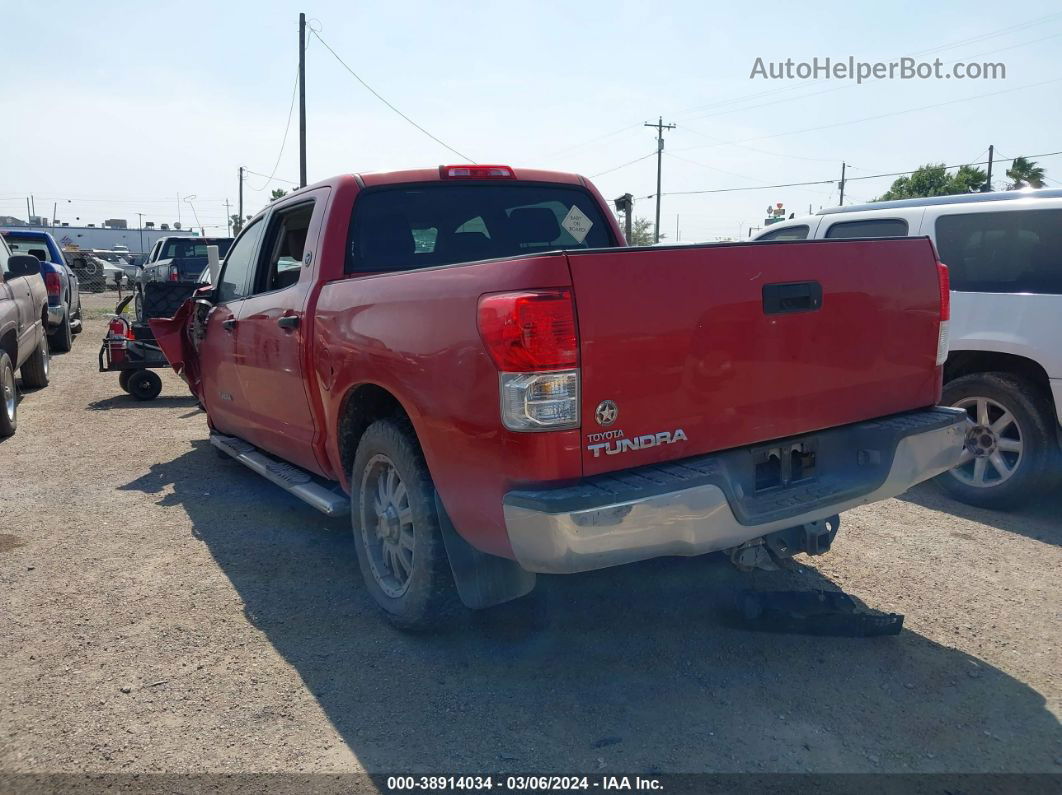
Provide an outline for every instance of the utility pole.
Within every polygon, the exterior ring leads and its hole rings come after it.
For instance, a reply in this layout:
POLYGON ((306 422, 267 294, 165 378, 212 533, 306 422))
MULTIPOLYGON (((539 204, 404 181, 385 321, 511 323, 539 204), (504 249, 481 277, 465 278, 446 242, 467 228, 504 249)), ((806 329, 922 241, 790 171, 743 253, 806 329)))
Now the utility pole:
POLYGON ((31 206, 30 197, 26 196, 27 208, 27 225, 31 224, 32 215, 32 211, 31 206))
POLYGON ((656 206, 654 234, 654 242, 659 243, 660 235, 661 189, 662 159, 662 155, 664 147, 663 131, 673 129, 677 126, 673 124, 664 124, 660 116, 657 124, 645 123, 644 126, 657 128, 658 134, 657 141, 658 145, 657 158, 658 162, 657 175, 656 206))
POLYGON ((239 228, 236 230, 237 234, 242 230, 244 220, 243 197, 243 190, 244 176, 243 178, 244 166, 239 166, 239 184, 238 207, 238 224, 239 228))
POLYGON ((679 214, 676 214, 676 229, 675 242, 677 243, 680 239, 679 214))
POLYGON ((178 216, 177 223, 181 225, 181 221, 180 206, 181 198, 179 192, 177 192, 177 214, 178 216))
POLYGON ((634 198, 631 193, 626 193, 614 200, 614 202, 617 212, 622 212, 624 215, 626 243, 631 246, 632 225, 632 221, 634 198))
POLYGON ((300 187, 305 187, 307 183, 306 142, 306 112, 305 89, 305 36, 306 20, 305 13, 299 13, 299 109, 300 151, 300 187))
POLYGON ((839 204, 842 205, 844 204, 844 199, 845 185, 846 163, 842 161, 842 168, 841 179, 839 185, 840 195, 840 199, 839 204))
POLYGON ((225 204, 226 211, 227 231, 227 236, 232 237, 232 231, 230 209, 230 202, 226 197, 225 204))
POLYGON ((983 192, 988 192, 992 191, 992 178, 994 154, 994 145, 990 145, 988 149, 988 161, 987 178, 986 183, 983 189, 983 192))
POLYGON ((140 237, 140 254, 144 254, 143 237, 143 223, 142 219, 143 215, 141 212, 137 212, 140 237))

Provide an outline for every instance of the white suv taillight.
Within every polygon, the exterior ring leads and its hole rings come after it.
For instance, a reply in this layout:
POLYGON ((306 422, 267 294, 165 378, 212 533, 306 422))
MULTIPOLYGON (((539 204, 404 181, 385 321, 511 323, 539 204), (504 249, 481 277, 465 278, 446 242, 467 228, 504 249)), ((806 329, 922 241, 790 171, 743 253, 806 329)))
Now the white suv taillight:
POLYGON ((175 265, 170 265, 168 273, 168 280, 171 282, 175 282, 179 281, 179 268, 175 265))
POLYGON ((940 317, 936 361, 936 365, 940 366, 946 362, 949 346, 950 298, 950 279, 947 266, 939 262, 937 264, 940 295, 940 317))
POLYGON ((479 302, 478 324, 481 337, 499 372, 501 419, 507 429, 519 431, 557 430, 578 427, 580 423, 579 409, 580 377, 574 308, 570 289, 554 289, 483 295, 479 302))

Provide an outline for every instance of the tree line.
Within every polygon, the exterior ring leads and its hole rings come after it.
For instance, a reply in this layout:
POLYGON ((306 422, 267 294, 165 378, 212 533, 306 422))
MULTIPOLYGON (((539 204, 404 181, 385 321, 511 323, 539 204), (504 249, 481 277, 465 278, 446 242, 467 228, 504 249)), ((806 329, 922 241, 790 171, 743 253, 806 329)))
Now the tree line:
MULTIPOLYGON (((937 164, 930 163, 922 166, 909 175, 898 177, 886 192, 871 201, 882 201, 972 193, 988 190, 988 177, 985 171, 975 166, 963 165, 950 174, 943 163, 937 164)), ((1045 170, 1027 157, 1016 157, 1006 174, 1010 181, 1005 185, 1005 190, 1015 190, 1027 187, 1042 188, 1046 177, 1045 170)))

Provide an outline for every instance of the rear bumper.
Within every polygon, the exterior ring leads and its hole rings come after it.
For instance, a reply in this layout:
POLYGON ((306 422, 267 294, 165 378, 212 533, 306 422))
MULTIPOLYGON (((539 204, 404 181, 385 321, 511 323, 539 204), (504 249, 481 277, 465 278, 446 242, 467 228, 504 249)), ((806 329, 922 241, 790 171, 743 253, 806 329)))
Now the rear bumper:
POLYGON ((61 325, 66 315, 66 309, 64 305, 53 305, 49 304, 47 310, 48 324, 50 328, 55 328, 61 325))
POLYGON ((825 518, 857 506, 892 497, 955 466, 963 450, 965 415, 961 410, 938 407, 832 429, 804 437, 589 478, 573 486, 544 490, 516 490, 505 495, 504 512, 509 538, 517 561, 528 571, 547 573, 575 573, 662 556, 692 556, 734 547, 768 533, 825 518), (755 452, 771 445, 783 445, 813 439, 824 465, 814 477, 787 487, 753 494, 748 475, 755 452))

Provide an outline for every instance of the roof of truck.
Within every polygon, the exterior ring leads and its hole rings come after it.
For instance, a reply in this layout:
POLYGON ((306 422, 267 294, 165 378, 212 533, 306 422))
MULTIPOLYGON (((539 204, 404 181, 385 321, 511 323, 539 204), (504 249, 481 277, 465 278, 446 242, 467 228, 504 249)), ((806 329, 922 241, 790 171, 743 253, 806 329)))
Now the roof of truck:
POLYGON ((5 229, 0 231, 6 238, 10 236, 31 239, 44 240, 51 239, 55 242, 50 233, 39 230, 24 229, 5 229))

